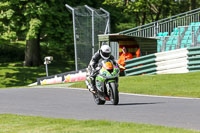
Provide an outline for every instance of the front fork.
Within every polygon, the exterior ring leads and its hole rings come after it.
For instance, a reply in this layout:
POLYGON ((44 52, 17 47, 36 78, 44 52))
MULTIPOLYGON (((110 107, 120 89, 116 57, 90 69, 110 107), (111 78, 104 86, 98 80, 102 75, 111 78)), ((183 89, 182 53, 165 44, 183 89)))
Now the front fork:
POLYGON ((92 82, 89 76, 87 76, 85 82, 88 89, 91 89, 92 87, 91 83, 92 85, 91 81, 92 82))
POLYGON ((118 84, 118 80, 110 80, 112 81, 108 81, 106 84, 107 92, 108 96, 110 96, 110 89, 111 91, 109 83, 112 82, 114 82, 116 85, 117 90, 119 85, 118 84))

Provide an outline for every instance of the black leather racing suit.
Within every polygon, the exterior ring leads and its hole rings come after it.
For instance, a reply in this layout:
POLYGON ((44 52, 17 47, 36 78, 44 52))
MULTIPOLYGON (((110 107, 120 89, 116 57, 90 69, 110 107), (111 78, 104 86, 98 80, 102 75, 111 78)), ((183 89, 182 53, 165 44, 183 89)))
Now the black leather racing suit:
MULTIPOLYGON (((91 80, 91 81, 93 88, 95 84, 95 80, 96 74, 93 73, 98 65, 100 61, 104 60, 101 55, 100 52, 100 50, 99 50, 93 55, 92 59, 91 59, 89 64, 88 67, 89 76, 91 80)), ((112 60, 115 66, 116 65, 117 65, 116 61, 114 60, 114 56, 110 55, 110 57, 108 59, 112 60)))

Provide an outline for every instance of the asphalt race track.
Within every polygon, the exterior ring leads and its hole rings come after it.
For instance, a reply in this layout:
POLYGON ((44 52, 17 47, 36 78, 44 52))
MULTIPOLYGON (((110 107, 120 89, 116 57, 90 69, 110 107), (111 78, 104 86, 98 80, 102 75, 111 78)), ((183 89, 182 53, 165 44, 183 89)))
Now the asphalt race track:
POLYGON ((108 102, 104 105, 96 105, 90 92, 84 89, 78 89, 59 87, 50 87, 52 88, 44 87, 39 87, 35 88, 32 87, 28 88, 23 88, 1 89, 0 92, 0 114, 7 113, 24 115, 39 116, 72 119, 85 120, 89 119, 98 120, 108 120, 129 122, 142 123, 146 123, 150 124, 167 126, 172 127, 185 128, 189 129, 200 130, 200 99, 196 98, 161 97, 140 95, 123 94, 123 93, 120 94, 120 98, 119 105, 115 106, 108 102))

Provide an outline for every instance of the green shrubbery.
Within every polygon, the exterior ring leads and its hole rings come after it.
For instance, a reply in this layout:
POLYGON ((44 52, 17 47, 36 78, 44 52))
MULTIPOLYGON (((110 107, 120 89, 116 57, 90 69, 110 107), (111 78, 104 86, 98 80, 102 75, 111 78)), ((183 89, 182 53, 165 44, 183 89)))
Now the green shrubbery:
POLYGON ((68 61, 73 61, 74 59, 74 46, 72 45, 68 45, 62 44, 58 45, 54 45, 54 43, 48 43, 42 42, 41 45, 41 56, 42 60, 43 60, 45 56, 53 56, 54 60, 53 59, 52 65, 56 66, 60 66, 61 65, 65 66, 69 65, 68 61))
POLYGON ((8 41, 0 40, 0 62, 3 63, 8 62, 23 61, 24 59, 24 44, 20 42, 15 43, 11 43, 8 41))
MULTIPOLYGON (((53 56, 54 59, 51 65, 56 66, 62 65, 64 66, 68 66, 70 61, 74 60, 74 46, 72 45, 64 45, 66 44, 55 45, 52 43, 41 42, 41 59, 43 60, 45 56, 53 56)), ((22 41, 12 42, 0 39, 0 63, 15 62, 23 62, 25 57, 25 41, 22 41)), ((72 68, 73 70, 73 67, 72 68)))

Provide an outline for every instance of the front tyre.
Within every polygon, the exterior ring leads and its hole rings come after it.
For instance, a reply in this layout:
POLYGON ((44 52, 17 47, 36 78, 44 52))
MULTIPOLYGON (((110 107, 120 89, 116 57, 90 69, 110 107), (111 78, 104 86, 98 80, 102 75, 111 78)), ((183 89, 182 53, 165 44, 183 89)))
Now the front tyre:
POLYGON ((100 99, 98 95, 93 93, 93 97, 95 102, 97 105, 101 105, 105 104, 106 101, 100 99))
POLYGON ((119 94, 117 86, 115 82, 108 83, 110 84, 110 98, 111 102, 113 105, 117 105, 119 101, 119 94))

